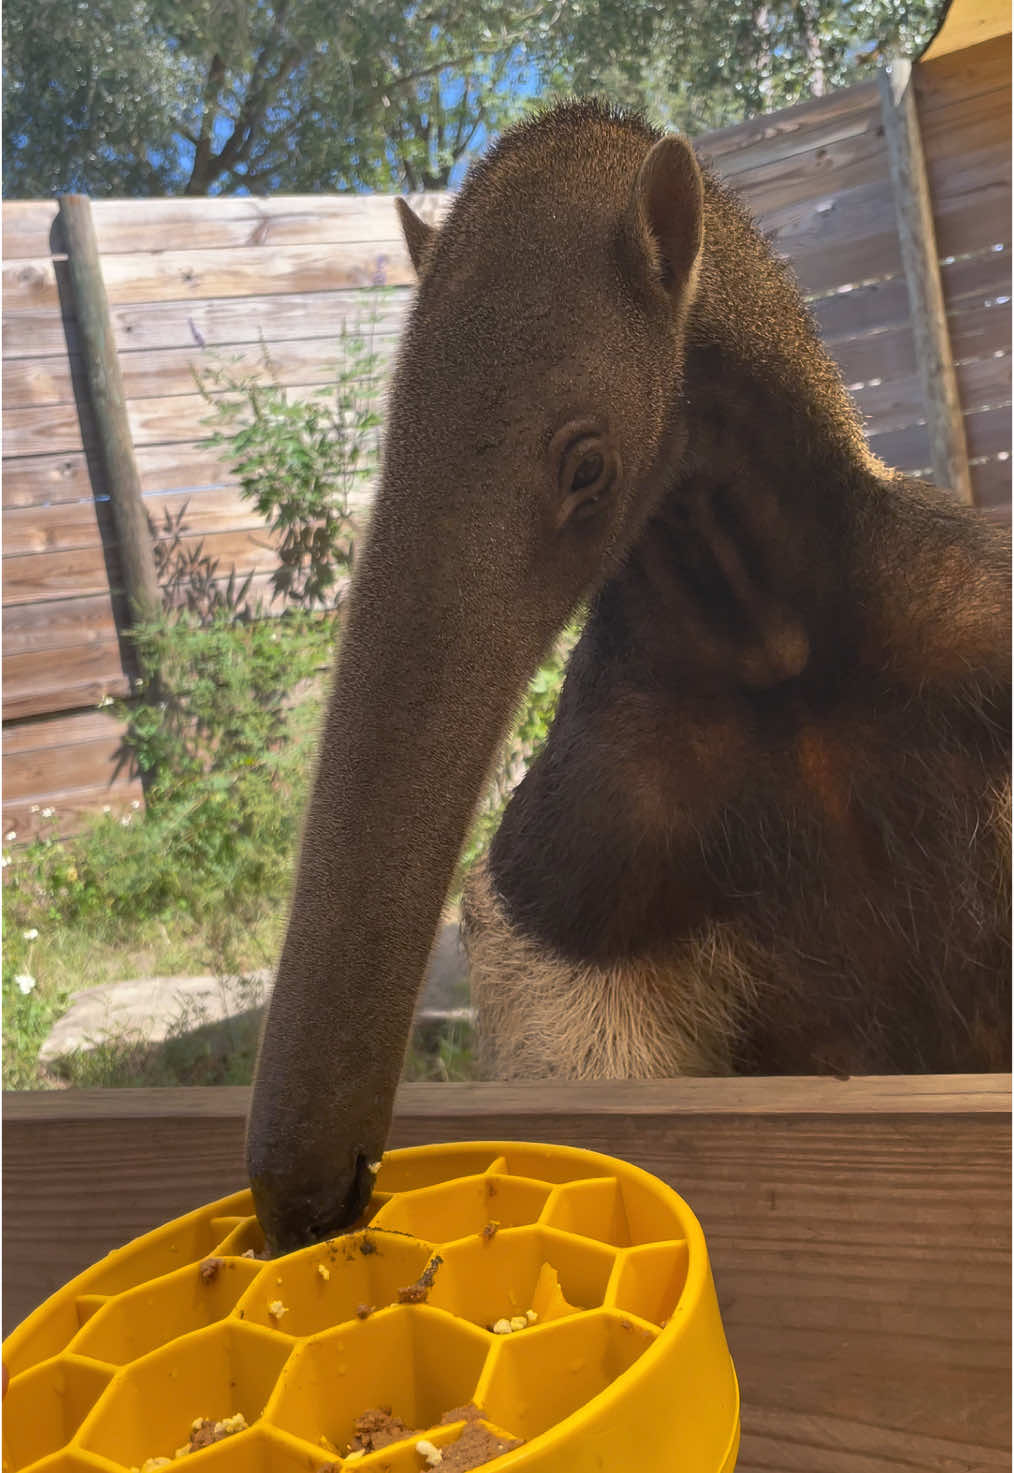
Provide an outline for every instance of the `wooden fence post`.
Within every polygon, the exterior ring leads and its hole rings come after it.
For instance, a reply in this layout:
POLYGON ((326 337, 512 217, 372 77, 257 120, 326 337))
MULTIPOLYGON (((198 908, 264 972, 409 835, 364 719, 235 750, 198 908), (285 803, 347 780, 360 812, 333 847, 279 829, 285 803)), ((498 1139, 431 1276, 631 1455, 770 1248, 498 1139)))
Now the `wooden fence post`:
POLYGON ((916 355, 922 383, 935 481, 969 504, 973 502, 962 408, 950 343, 928 181, 911 66, 907 60, 896 60, 879 75, 882 113, 903 266, 908 287, 916 355))
POLYGON ((66 195, 59 198, 60 217, 68 254, 68 265, 88 384, 112 507, 126 594, 133 621, 155 615, 161 608, 161 595, 156 573, 151 535, 143 502, 126 409, 124 390, 88 196, 66 195))

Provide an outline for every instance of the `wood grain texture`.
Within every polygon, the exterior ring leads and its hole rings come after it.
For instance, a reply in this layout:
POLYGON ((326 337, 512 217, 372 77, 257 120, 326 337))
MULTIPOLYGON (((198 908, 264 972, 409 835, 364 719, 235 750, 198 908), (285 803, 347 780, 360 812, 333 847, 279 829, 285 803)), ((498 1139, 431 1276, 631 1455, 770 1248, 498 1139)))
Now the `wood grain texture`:
POLYGON ((95 708, 104 698, 126 696, 130 689, 130 682, 123 668, 119 641, 114 638, 39 653, 5 654, 3 662, 3 704, 5 721, 56 712, 77 710, 86 707, 95 708))
MULTIPOLYGON (((661 1175, 686 1197, 703 1223, 742 1392, 744 1435, 738 1473, 965 1473, 1009 1467, 1009 1141, 1009 1077, 877 1080, 684 1080, 646 1084, 405 1086, 399 1093, 392 1145, 481 1138, 557 1141, 616 1154, 661 1175)), ((247 1090, 177 1090, 6 1097, 4 1102, 5 1324, 9 1329, 35 1302, 110 1248, 170 1217, 243 1185, 242 1142, 247 1090)))
MULTIPOLYGON (((333 384, 343 357, 342 343, 335 337, 310 337, 303 339, 276 341, 269 346, 270 368, 265 366, 265 356, 260 344, 237 345, 224 355, 192 344, 184 348, 119 353, 127 402, 154 396, 193 395, 196 376, 212 366, 221 367, 223 356, 232 378, 254 375, 282 384, 333 384)), ((74 402, 74 386, 83 376, 80 356, 61 354, 45 358, 6 360, 4 367, 3 389, 5 405, 13 409, 74 402)), ((381 364, 389 365, 399 342, 393 331, 375 338, 375 352, 381 364)))
POLYGON ((114 822, 136 811, 144 797, 140 780, 126 774, 85 787, 66 789, 61 787, 49 790, 44 795, 4 796, 3 809, 4 832, 17 832, 18 844, 43 832, 49 838, 63 839, 79 831, 100 816, 114 822), (54 812, 52 819, 42 818, 42 807, 52 808, 54 812))
MULTIPOLYGON (((167 233, 181 234, 193 248, 231 248, 237 245, 370 242, 395 238, 399 233, 392 196, 318 194, 311 196, 233 196, 206 198, 183 197, 147 200, 142 212, 129 200, 102 200, 92 202, 98 244, 103 255, 163 249, 167 233)), ((49 201, 7 202, 3 217, 3 249, 5 260, 64 254, 67 246, 60 230, 56 203, 49 201)), ((451 200, 450 194, 430 193, 405 195, 414 210, 428 220, 438 222, 451 200)))

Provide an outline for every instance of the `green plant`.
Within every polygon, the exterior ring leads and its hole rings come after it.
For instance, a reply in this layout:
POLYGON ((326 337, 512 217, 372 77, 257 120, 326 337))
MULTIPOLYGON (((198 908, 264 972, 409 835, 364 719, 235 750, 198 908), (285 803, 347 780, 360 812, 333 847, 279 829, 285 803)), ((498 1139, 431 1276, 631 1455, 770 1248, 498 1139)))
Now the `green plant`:
POLYGON ((543 746, 553 722, 569 659, 581 631, 584 616, 579 616, 566 627, 530 682, 510 732, 501 750, 479 807, 459 862, 455 893, 459 893, 469 868, 484 854, 498 826, 511 794, 543 746))
POLYGON ((2 1079, 4 1089, 24 1089, 33 1087, 37 1074, 36 1059, 38 1051, 52 1024, 66 1006, 66 995, 63 991, 40 989, 33 974, 25 970, 18 970, 15 960, 5 957, 2 978, 3 1028, 3 1060, 2 1079))
POLYGON ((274 598, 309 609, 335 602, 339 580, 351 572, 355 550, 355 504, 378 467, 380 418, 376 408, 383 377, 383 361, 375 343, 380 302, 374 293, 366 320, 342 331, 340 360, 333 382, 294 402, 280 382, 268 348, 262 343, 264 382, 260 372, 237 374, 235 367, 215 363, 197 375, 198 387, 211 407, 210 422, 218 426, 205 443, 224 451, 245 498, 263 516, 277 543, 278 566, 271 576, 274 598))

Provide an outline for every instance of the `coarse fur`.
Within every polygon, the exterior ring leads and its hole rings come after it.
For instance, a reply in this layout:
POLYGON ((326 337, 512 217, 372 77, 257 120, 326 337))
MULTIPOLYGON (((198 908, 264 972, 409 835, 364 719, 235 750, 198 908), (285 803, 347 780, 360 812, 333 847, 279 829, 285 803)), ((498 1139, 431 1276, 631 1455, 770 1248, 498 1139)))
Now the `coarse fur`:
MULTIPOLYGON (((473 876, 465 897, 465 934, 486 1070, 495 1077, 664 1076, 682 1072, 871 1072, 1008 1068, 1010 1047, 1009 870, 1009 541, 941 493, 889 472, 869 455, 857 417, 793 283, 730 194, 705 173, 705 249, 687 327, 684 406, 688 445, 654 518, 594 602, 546 750, 510 805, 487 867, 473 876)), ((537 145, 551 153, 555 117, 537 145)))
POLYGON ((469 175, 439 232, 400 208, 420 284, 391 391, 382 482, 357 573, 302 846, 292 912, 259 1060, 246 1150, 255 1198, 270 1243, 287 1248, 337 1230, 360 1210, 383 1147, 416 993, 461 844, 499 740, 539 658, 579 603, 590 607, 546 747, 513 797, 489 855, 465 893, 465 927, 490 1072, 510 1076, 1004 1068, 1010 1041, 1009 888, 1010 540, 946 494, 894 475, 871 457, 855 413, 798 292, 736 200, 695 160, 689 146, 607 106, 560 106, 511 131, 469 175))

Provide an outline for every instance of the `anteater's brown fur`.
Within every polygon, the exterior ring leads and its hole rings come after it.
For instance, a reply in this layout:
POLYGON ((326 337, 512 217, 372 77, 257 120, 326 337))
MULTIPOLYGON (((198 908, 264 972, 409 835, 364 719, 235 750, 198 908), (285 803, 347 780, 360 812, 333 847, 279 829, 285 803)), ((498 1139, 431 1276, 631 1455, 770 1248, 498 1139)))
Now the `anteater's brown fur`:
POLYGON ((259 1212, 274 1246, 294 1246, 355 1216, 384 1142, 416 991, 459 848, 499 737, 539 656, 582 598, 592 605, 546 749, 512 800, 491 851, 466 894, 466 927, 489 1067, 494 1074, 589 1076, 739 1071, 981 1069, 1008 1065, 1010 540, 940 493, 894 475, 871 458, 854 411, 793 284, 738 206, 680 143, 597 104, 574 104, 514 129, 469 176, 439 233, 401 212, 421 284, 392 389, 382 485, 357 578, 303 844, 293 909, 260 1059, 247 1150, 259 1212))
MULTIPOLYGON (((732 196, 706 173, 705 248, 696 300, 689 314, 685 401, 688 448, 654 520, 594 604, 546 750, 510 805, 487 867, 475 873, 466 898, 466 928, 487 1068, 496 1076, 632 1077, 675 1073, 1007 1069, 1010 1049, 1009 868, 1009 540, 942 493, 884 470, 868 455, 855 412, 794 286, 732 196)), ((548 170, 566 113, 527 135, 548 170)), ((588 141, 610 134, 607 119, 587 119, 588 141)))

